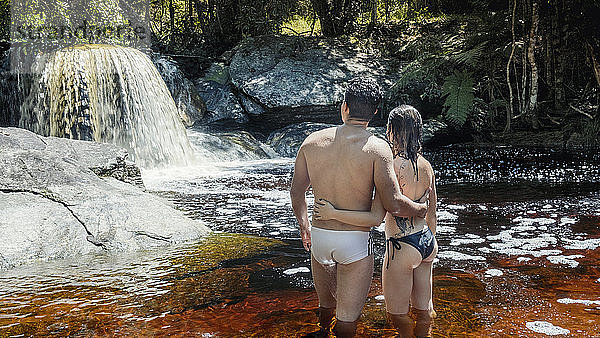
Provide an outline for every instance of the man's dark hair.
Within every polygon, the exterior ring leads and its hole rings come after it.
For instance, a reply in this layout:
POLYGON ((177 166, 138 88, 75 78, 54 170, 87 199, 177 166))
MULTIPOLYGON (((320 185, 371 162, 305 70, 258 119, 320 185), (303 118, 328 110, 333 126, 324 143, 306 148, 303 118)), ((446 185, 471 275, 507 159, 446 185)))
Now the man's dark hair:
POLYGON ((349 109, 349 117, 360 120, 370 121, 373 117, 383 97, 381 88, 374 79, 365 77, 357 77, 348 81, 344 99, 349 109))

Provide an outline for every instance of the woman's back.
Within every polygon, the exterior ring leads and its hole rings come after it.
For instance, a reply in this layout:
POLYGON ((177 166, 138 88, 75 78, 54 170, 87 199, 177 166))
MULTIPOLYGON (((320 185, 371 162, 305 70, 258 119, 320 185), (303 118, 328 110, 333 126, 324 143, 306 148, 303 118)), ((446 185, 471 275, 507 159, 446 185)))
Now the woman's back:
MULTIPOLYGON (((434 173, 430 164, 423 156, 419 155, 416 162, 416 171, 412 161, 400 156, 394 160, 394 169, 401 189, 403 194, 414 201, 425 200, 425 195, 429 192, 429 188, 433 188, 434 173)), ((401 237, 423 230, 426 224, 425 219, 421 218, 403 219, 399 218, 398 221, 392 215, 388 213, 385 218, 386 222, 386 235, 389 237, 401 237), (405 222, 405 224, 396 224, 399 222, 405 222)), ((433 226, 432 230, 435 234, 435 224, 430 224, 430 228, 433 226)))

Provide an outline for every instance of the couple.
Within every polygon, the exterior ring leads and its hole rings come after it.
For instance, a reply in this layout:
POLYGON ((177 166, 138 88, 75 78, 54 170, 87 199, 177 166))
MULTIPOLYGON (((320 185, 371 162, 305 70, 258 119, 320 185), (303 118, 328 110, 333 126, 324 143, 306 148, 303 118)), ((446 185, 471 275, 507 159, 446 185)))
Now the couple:
POLYGON ((386 134, 392 146, 368 132, 366 127, 376 112, 383 95, 379 85, 370 78, 355 78, 349 81, 341 108, 343 125, 322 130, 307 136, 298 152, 290 194, 294 213, 299 222, 301 236, 305 249, 311 251, 311 269, 319 301, 319 322, 323 334, 327 333, 335 315, 337 321, 333 330, 338 337, 352 337, 356 332, 356 324, 368 295, 374 267, 370 228, 379 225, 385 216, 386 251, 382 275, 386 309, 395 327, 403 334, 412 335, 412 321, 408 316, 410 303, 417 312, 417 316, 430 322, 434 315, 432 300, 432 262, 437 252, 437 245, 434 237, 436 221, 436 196, 434 174, 430 164, 420 155, 422 126, 420 115, 412 106, 401 106, 390 112, 386 134), (305 193, 312 186, 316 203, 311 228, 305 193))

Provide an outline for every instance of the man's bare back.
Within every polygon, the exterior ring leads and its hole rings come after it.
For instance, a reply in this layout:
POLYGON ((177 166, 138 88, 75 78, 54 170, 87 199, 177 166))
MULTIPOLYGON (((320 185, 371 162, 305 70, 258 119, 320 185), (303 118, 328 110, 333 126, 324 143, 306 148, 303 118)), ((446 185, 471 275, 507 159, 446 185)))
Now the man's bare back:
POLYGON ((336 323, 334 331, 338 337, 352 337, 356 331, 356 323, 368 294, 373 272, 373 256, 369 241, 368 227, 359 227, 331 220, 314 220, 312 227, 308 217, 308 206, 305 194, 311 185, 316 199, 328 199, 335 207, 356 210, 370 210, 374 187, 378 188, 383 206, 390 212, 399 216, 411 216, 425 213, 425 206, 416 204, 401 194, 394 172, 392 151, 385 141, 378 139, 365 129, 376 111, 383 94, 374 79, 356 78, 350 81, 340 111, 344 125, 315 132, 306 138, 297 155, 290 192, 293 210, 299 224, 301 237, 305 249, 311 251, 311 263, 313 278, 319 301, 319 322, 325 333, 331 323, 335 308, 336 323), (337 290, 330 289, 337 284, 337 290))
MULTIPOLYGON (((304 142, 299 152, 299 156, 304 156, 312 186, 315 199, 322 198, 332 202, 337 208, 353 210, 370 210, 372 200, 374 184, 374 163, 389 147, 386 142, 374 136, 363 127, 345 124, 341 126, 325 129, 311 134, 304 142)), ((313 220, 312 225, 319 228, 334 230, 350 230, 369 231, 369 228, 345 224, 335 220, 313 220)))

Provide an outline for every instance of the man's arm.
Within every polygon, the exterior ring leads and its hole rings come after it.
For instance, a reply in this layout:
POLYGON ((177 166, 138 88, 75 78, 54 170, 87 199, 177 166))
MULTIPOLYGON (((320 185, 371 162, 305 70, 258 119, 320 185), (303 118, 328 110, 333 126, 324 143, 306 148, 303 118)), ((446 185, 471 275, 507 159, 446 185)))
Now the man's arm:
POLYGON ((393 162, 393 156, 391 151, 388 146, 380 148, 375 154, 374 171, 374 182, 381 201, 386 210, 395 216, 402 217, 425 217, 427 206, 425 203, 416 203, 411 200, 402 194, 394 171, 393 162))
POLYGON ((292 206, 294 214, 298 221, 300 226, 300 233, 305 250, 309 251, 311 247, 310 224, 308 217, 307 203, 306 198, 306 192, 310 185, 310 180, 303 148, 301 147, 296 158, 293 177, 290 192, 292 206))

